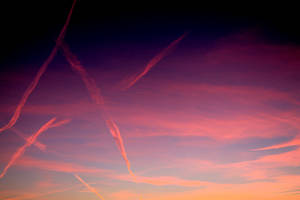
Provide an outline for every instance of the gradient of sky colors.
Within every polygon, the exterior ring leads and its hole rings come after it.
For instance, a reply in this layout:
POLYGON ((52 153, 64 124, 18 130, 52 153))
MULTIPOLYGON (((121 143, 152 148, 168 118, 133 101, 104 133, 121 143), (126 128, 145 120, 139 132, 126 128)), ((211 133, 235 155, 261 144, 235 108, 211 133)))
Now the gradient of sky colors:
MULTIPOLYGON (((226 200, 296 200, 300 198, 300 42, 292 20, 287 16, 280 22, 271 14, 267 17, 245 13, 232 13, 192 9, 187 7, 172 9, 113 9, 113 5, 103 5, 99 7, 91 1, 82 0, 76 3, 64 41, 70 52, 66 53, 57 38, 66 20, 73 1, 37 3, 35 9, 29 4, 23 3, 17 9, 18 21, 11 18, 4 26, 8 42, 4 47, 7 51, 1 56, 0 91, 0 127, 5 126, 11 118, 22 96, 55 45, 58 51, 27 100, 14 126, 0 133, 0 199, 13 200, 33 199, 54 200, 66 199, 79 200, 84 199, 127 200, 131 199, 156 200, 226 200)), ((14 5, 7 4, 6 9, 13 9, 14 5)))

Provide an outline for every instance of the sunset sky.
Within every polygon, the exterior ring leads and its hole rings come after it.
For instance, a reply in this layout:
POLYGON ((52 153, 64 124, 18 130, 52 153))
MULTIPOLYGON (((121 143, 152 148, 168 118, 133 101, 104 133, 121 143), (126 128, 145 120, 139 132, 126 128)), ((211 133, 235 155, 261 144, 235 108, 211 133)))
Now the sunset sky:
POLYGON ((252 12, 209 8, 192 5, 127 5, 97 4, 90 0, 53 1, 9 3, 2 6, 11 12, 5 16, 2 28, 4 33, 0 68, 0 199, 11 200, 98 200, 228 200, 300 200, 300 30, 296 27, 299 16, 291 11, 287 16, 271 9, 267 12, 259 9, 252 12))

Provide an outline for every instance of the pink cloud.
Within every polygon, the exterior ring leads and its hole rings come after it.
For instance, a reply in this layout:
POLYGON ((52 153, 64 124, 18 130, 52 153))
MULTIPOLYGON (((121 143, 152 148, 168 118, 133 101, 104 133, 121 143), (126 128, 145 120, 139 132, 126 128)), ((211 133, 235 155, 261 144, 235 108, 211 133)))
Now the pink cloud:
POLYGON ((117 192, 115 192, 110 195, 112 199, 119 200, 127 200, 138 199, 142 196, 134 192, 127 190, 121 190, 117 192))
POLYGON ((206 181, 201 181, 187 180, 175 177, 169 176, 150 177, 136 175, 135 180, 132 180, 132 178, 128 176, 117 176, 118 179, 128 181, 133 181, 139 183, 144 183, 158 186, 171 185, 181 186, 188 187, 200 187, 208 185, 212 185, 214 183, 204 182, 206 181))
POLYGON ((104 169, 92 168, 86 167, 78 164, 65 162, 53 161, 37 159, 35 158, 26 156, 19 160, 17 164, 20 166, 32 168, 36 168, 46 170, 69 173, 111 173, 111 171, 109 170, 104 169))

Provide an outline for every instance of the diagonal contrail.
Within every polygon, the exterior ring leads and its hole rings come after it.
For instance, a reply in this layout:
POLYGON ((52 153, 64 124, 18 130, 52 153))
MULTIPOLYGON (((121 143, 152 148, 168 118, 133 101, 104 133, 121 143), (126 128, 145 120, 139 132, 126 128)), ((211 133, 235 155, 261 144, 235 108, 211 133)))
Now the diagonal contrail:
MULTIPOLYGON (((23 155, 26 149, 27 148, 31 146, 37 139, 40 134, 45 131, 49 129, 56 119, 55 117, 54 117, 41 127, 39 130, 26 140, 26 143, 15 152, 6 166, 0 175, 0 179, 3 178, 7 171, 15 162, 19 157, 23 155)), ((61 124, 63 124, 62 122, 61 124)))
POLYGON ((118 147, 120 152, 121 152, 122 156, 126 163, 128 171, 129 172, 131 176, 135 178, 135 176, 131 169, 131 165, 129 160, 127 156, 123 141, 123 140, 120 133, 118 126, 115 124, 113 120, 109 119, 105 120, 105 121, 113 137, 118 147))
POLYGON ((79 60, 75 54, 73 54, 68 46, 65 42, 62 42, 60 47, 62 48, 63 52, 63 53, 65 57, 69 63, 73 71, 79 74, 87 89, 89 93, 91 98, 96 104, 101 106, 103 109, 104 105, 104 101, 100 90, 97 86, 95 80, 91 77, 89 75, 85 69, 81 64, 79 60))
POLYGON ((101 200, 104 200, 104 198, 99 194, 97 190, 84 181, 79 175, 75 174, 73 175, 84 185, 85 185, 86 188, 90 191, 97 195, 101 200))
MULTIPOLYGON (((28 139, 27 136, 21 131, 13 127, 10 129, 17 135, 22 138, 26 141, 28 141, 29 137, 28 139)), ((62 120, 58 122, 54 123, 49 126, 49 128, 52 128, 60 126, 70 122, 72 120, 68 119, 65 119, 67 120, 62 120)), ((35 141, 33 145, 34 145, 42 151, 45 151, 46 149, 46 145, 41 143, 42 142, 36 141, 35 141)))
POLYGON ((64 55, 69 63, 73 70, 80 75, 85 85, 89 92, 91 98, 100 108, 103 111, 102 114, 108 128, 116 143, 118 148, 120 151, 122 156, 126 163, 129 172, 134 178, 134 175, 131 169, 130 165, 130 161, 129 161, 119 129, 115 122, 113 121, 106 110, 105 104, 99 88, 97 86, 95 80, 91 77, 89 75, 78 59, 71 51, 67 45, 64 41, 61 45, 64 55))
MULTIPOLYGON (((27 138, 27 137, 24 133, 17 129, 13 127, 10 129, 17 135, 22 138, 26 141, 29 141, 30 138, 27 138)), ((46 149, 46 145, 39 142, 40 141, 35 141, 33 145, 34 145, 42 151, 45 151, 46 149)))
POLYGON ((165 48, 151 59, 147 64, 143 71, 137 75, 123 82, 124 85, 122 89, 126 90, 133 86, 136 82, 149 72, 152 67, 153 67, 161 60, 171 52, 181 40, 185 38, 188 33, 189 32, 185 32, 185 33, 171 43, 165 48))
POLYGON ((70 119, 64 119, 66 120, 62 120, 55 123, 51 124, 49 128, 52 128, 61 126, 70 122, 72 120, 70 119))
POLYGON ((56 43, 53 49, 48 57, 42 65, 39 70, 34 79, 25 91, 12 117, 8 123, 2 127, 0 129, 0 133, 14 126, 15 122, 16 123, 27 100, 33 91, 36 87, 42 75, 43 75, 51 61, 52 61, 58 50, 59 46, 64 38, 68 25, 70 21, 73 10, 76 3, 76 0, 74 0, 71 8, 68 15, 65 23, 56 41, 56 43))
POLYGON ((283 144, 278 144, 266 147, 261 148, 253 149, 253 151, 259 151, 268 150, 272 150, 277 149, 284 148, 292 146, 299 146, 300 144, 300 138, 296 138, 294 139, 293 139, 290 141, 282 143, 283 144))

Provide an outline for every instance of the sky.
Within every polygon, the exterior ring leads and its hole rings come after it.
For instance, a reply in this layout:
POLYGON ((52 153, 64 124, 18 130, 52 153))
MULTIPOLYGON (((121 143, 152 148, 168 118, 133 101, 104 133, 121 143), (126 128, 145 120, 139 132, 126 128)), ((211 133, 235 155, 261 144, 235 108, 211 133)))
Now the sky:
POLYGON ((77 1, 65 0, 61 1, 37 2, 33 1, 4 3, 4 9, 11 11, 1 17, 3 33, 2 46, 5 50, 0 57, 0 199, 13 200, 41 199, 46 200, 72 199, 133 200, 182 200, 186 199, 219 200, 296 200, 300 198, 300 44, 297 12, 284 7, 272 8, 256 7, 250 11, 205 5, 201 7, 191 4, 135 4, 129 2, 122 4, 105 3, 98 5, 93 1, 83 0, 77 1))

